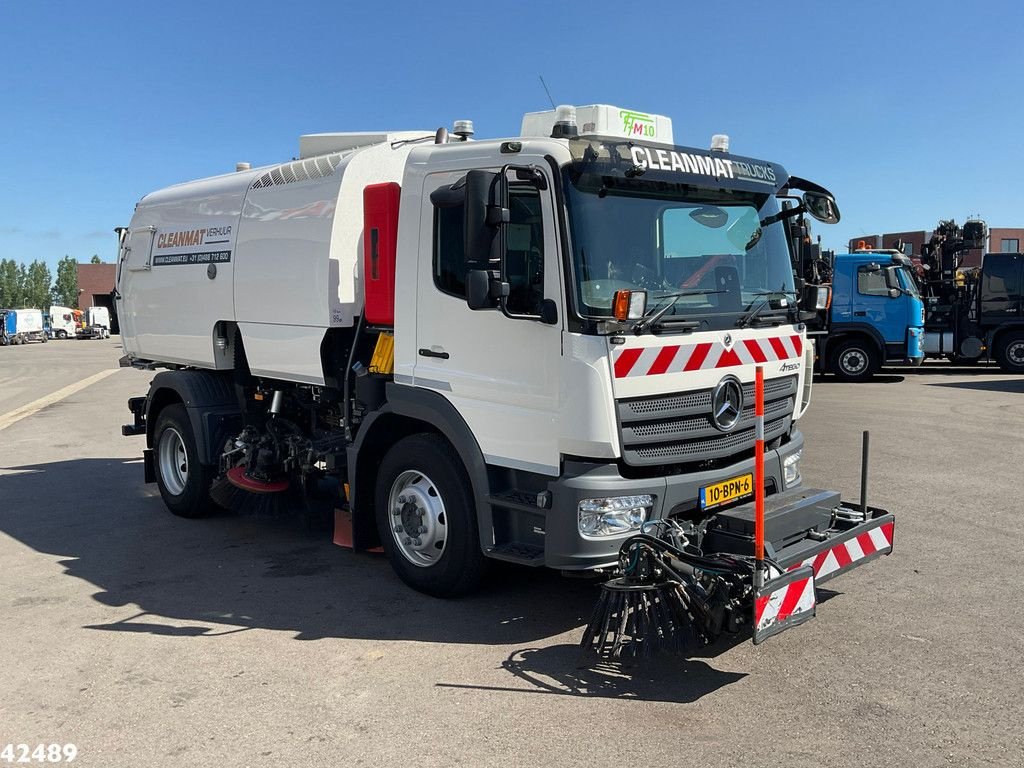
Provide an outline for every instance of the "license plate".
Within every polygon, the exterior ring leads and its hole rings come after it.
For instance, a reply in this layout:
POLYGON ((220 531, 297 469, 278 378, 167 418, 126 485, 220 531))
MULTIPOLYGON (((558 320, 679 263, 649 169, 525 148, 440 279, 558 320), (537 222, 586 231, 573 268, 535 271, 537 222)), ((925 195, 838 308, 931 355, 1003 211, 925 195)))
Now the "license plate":
POLYGON ((753 474, 747 474, 732 478, 700 489, 700 507, 705 510, 716 508, 734 501, 750 498, 753 494, 753 474))

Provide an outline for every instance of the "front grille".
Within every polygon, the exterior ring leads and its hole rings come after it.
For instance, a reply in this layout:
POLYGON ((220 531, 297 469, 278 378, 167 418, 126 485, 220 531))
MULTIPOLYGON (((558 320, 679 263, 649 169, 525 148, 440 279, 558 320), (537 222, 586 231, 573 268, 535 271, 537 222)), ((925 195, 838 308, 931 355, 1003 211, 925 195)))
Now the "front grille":
MULTIPOLYGON (((725 434, 715 427, 710 418, 712 389, 618 401, 618 409, 624 460, 628 465, 639 466, 729 458, 752 449, 755 438, 753 398, 753 383, 743 385, 745 406, 734 430, 725 434)), ((797 376, 774 378, 765 383, 765 440, 772 440, 789 432, 795 404, 797 376)))

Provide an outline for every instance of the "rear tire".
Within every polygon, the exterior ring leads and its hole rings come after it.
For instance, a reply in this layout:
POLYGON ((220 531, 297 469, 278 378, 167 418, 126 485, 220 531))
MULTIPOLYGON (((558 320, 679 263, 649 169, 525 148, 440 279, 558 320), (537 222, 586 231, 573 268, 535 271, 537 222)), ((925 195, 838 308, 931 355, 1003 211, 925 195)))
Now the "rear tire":
POLYGON ((872 342, 867 339, 850 339, 840 343, 832 355, 831 370, 839 379, 849 382, 862 382, 871 379, 877 371, 879 364, 878 354, 872 342))
POLYGON ((1014 331, 1002 334, 999 339, 994 352, 995 359, 1002 370, 1008 373, 1020 374, 1024 373, 1024 331, 1014 331))
POLYGON ((209 492, 215 473, 214 468, 200 463, 192 426, 185 407, 180 404, 172 404, 160 411, 154 431, 153 446, 157 484, 165 504, 173 514, 187 518, 199 518, 210 514, 214 508, 209 492))
POLYGON ((389 450, 379 468, 375 497, 376 518, 380 540, 394 570, 407 585, 418 591, 438 597, 455 597, 473 590, 482 579, 486 562, 480 546, 475 506, 470 482, 460 459, 450 444, 440 436, 425 433, 403 438, 389 450))

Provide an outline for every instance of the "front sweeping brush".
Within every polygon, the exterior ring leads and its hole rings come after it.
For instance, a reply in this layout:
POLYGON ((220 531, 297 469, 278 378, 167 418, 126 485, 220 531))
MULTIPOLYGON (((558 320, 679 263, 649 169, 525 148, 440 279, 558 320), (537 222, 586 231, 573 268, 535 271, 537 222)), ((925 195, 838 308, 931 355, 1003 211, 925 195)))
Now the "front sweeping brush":
POLYGON ((698 643, 680 583, 670 580, 650 584, 620 576, 603 584, 600 596, 581 643, 581 647, 600 656, 618 659, 624 657, 648 657, 658 652, 679 653, 698 643))
POLYGON ((601 593, 580 644, 582 651, 613 659, 646 657, 659 653, 686 654, 703 646, 719 634, 731 603, 749 581, 750 565, 742 560, 730 558, 708 558, 688 552, 673 544, 645 533, 626 540, 620 550, 621 575, 601 585, 601 593))

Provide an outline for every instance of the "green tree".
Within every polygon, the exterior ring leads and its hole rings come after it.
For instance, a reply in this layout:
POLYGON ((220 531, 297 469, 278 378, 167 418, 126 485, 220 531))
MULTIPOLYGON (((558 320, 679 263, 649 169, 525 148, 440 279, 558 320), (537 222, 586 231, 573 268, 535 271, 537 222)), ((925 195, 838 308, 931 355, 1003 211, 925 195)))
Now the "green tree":
POLYGON ((99 264, 103 263, 102 259, 96 254, 95 254, 91 257, 90 262, 92 264, 99 264))
POLYGON ((76 260, 67 254, 58 263, 55 283, 51 291, 52 300, 54 304, 71 308, 77 307, 79 293, 78 274, 78 265, 76 260))
POLYGON ((18 287, 17 302, 14 306, 19 308, 28 306, 28 283, 29 285, 28 270, 26 266, 22 261, 17 268, 17 283, 18 287))
POLYGON ((22 306, 21 286, 19 282, 19 272, 17 263, 11 259, 2 259, 0 263, 0 307, 9 308, 17 308, 22 306))
POLYGON ((50 305, 52 274, 45 262, 34 260, 26 269, 23 264, 24 272, 24 293, 23 300, 27 306, 48 310, 50 305))

